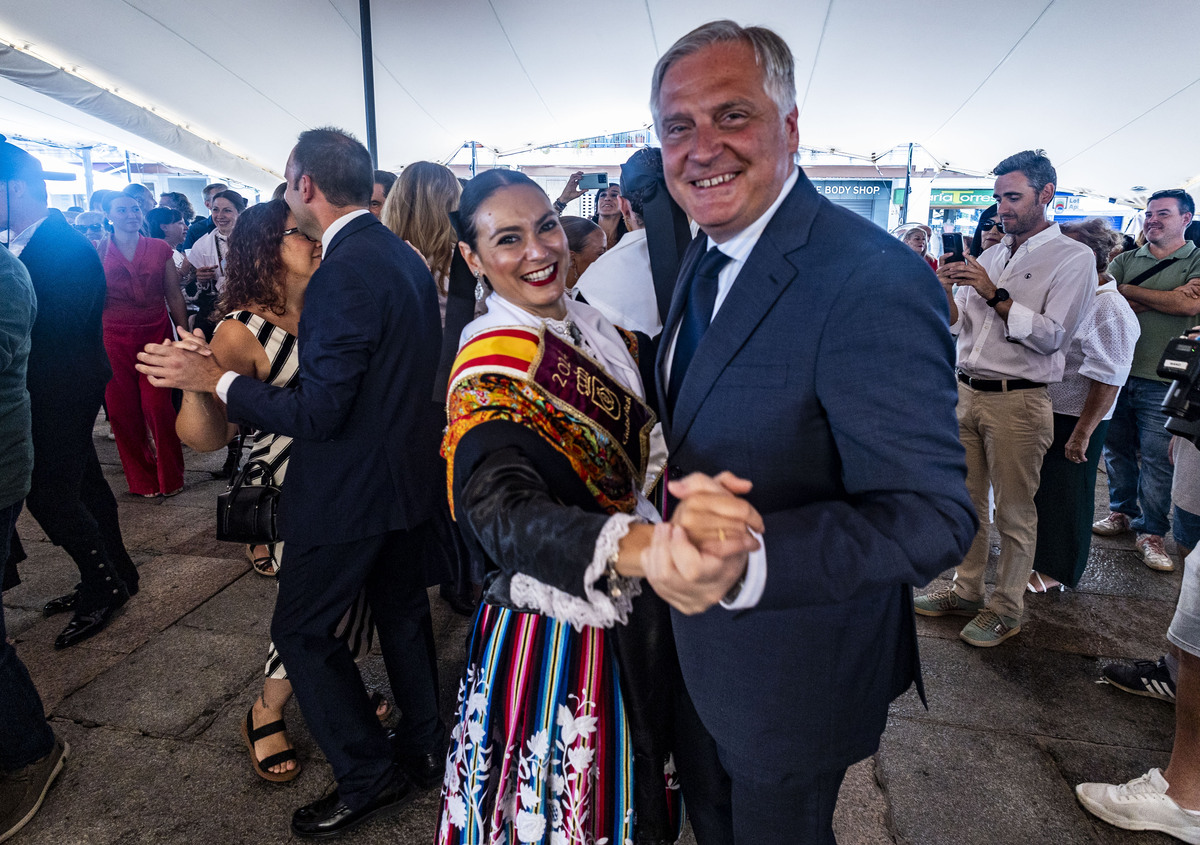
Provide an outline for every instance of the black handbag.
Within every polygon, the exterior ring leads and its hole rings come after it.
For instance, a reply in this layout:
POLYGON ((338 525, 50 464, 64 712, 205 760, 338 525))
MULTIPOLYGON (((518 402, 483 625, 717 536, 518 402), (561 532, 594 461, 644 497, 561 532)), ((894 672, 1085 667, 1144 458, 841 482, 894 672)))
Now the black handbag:
POLYGON ((275 484, 270 466, 264 460, 249 461, 238 474, 229 489, 217 497, 217 540, 259 545, 277 542, 276 514, 281 490, 275 484), (245 484, 247 477, 254 467, 260 468, 262 473, 262 484, 245 484))

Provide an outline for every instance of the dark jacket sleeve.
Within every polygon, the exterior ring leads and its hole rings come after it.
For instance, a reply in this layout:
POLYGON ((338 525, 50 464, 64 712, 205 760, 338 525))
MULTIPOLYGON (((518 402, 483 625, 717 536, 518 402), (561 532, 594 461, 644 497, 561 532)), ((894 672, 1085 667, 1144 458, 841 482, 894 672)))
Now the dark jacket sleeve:
POLYGON ((455 450, 454 483, 455 514, 466 538, 481 548, 493 566, 510 576, 521 573, 571 595, 585 599, 584 572, 593 558, 596 541, 609 516, 598 510, 583 481, 573 472, 568 461, 537 434, 518 424, 505 421, 492 421, 480 424, 463 436, 455 450))

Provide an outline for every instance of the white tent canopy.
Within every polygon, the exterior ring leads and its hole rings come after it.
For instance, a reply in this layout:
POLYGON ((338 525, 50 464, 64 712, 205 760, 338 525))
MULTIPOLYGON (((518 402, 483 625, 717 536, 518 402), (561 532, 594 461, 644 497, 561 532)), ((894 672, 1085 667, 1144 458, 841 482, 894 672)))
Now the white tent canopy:
MULTIPOLYGON (((1121 0, 931 0, 918 4, 881 0, 747 0, 735 4, 698 0, 567 0, 545 5, 514 0, 373 0, 372 20, 380 166, 394 168, 418 159, 446 160, 467 140, 502 152, 648 126, 649 75, 659 54, 681 35, 702 22, 724 16, 778 30, 796 55, 801 144, 868 155, 915 142, 930 163, 983 174, 1015 150, 1044 147, 1060 171, 1060 187, 1124 199, 1162 187, 1189 186, 1200 177, 1200 150, 1191 137, 1200 119, 1200 74, 1189 60, 1200 17, 1200 3, 1188 0, 1147 5, 1121 0), (1129 82, 1131 64, 1144 71, 1129 82)), ((335 124, 363 136, 365 126, 358 0, 253 0, 232 6, 158 0, 0 0, 0 38, 15 48, 0 51, 0 76, 55 98, 198 164, 199 169, 268 188, 277 182, 295 135, 307 128, 335 124)), ((0 85, 0 130, 61 109, 26 102, 0 85)))

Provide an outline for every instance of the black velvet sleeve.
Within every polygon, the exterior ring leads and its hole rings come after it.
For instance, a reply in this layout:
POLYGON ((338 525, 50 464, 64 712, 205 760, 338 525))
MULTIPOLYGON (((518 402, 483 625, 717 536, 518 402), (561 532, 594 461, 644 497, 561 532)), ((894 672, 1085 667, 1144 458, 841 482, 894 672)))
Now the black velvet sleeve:
POLYGON ((596 540, 609 517, 597 507, 584 482, 575 474, 567 460, 537 434, 519 424, 505 421, 492 421, 481 424, 464 435, 455 450, 454 483, 455 514, 466 538, 480 548, 493 565, 511 576, 520 573, 585 600, 584 573, 594 554, 596 540))

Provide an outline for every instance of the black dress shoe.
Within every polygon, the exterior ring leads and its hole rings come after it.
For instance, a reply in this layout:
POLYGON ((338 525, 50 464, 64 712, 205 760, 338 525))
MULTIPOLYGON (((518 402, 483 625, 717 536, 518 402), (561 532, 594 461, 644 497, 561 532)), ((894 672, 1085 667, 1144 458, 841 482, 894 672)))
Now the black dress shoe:
POLYGON ((108 624, 117 610, 125 604, 128 599, 128 594, 122 594, 115 600, 94 610, 87 612, 77 611, 71 620, 56 639, 54 645, 55 650, 63 650, 87 639, 101 632, 108 624))
POLYGON ((398 762, 405 774, 422 789, 429 789, 442 783, 445 770, 445 754, 427 754, 398 756, 398 762))
POLYGON ((371 819, 395 814, 411 801, 416 792, 413 784, 399 774, 394 781, 364 806, 353 811, 341 801, 338 791, 296 810, 292 816, 291 831, 298 836, 312 838, 334 837, 350 830, 371 819))
POLYGON ((74 591, 70 593, 50 600, 44 606, 42 612, 45 618, 61 613, 73 611, 78 601, 78 593, 74 591))

